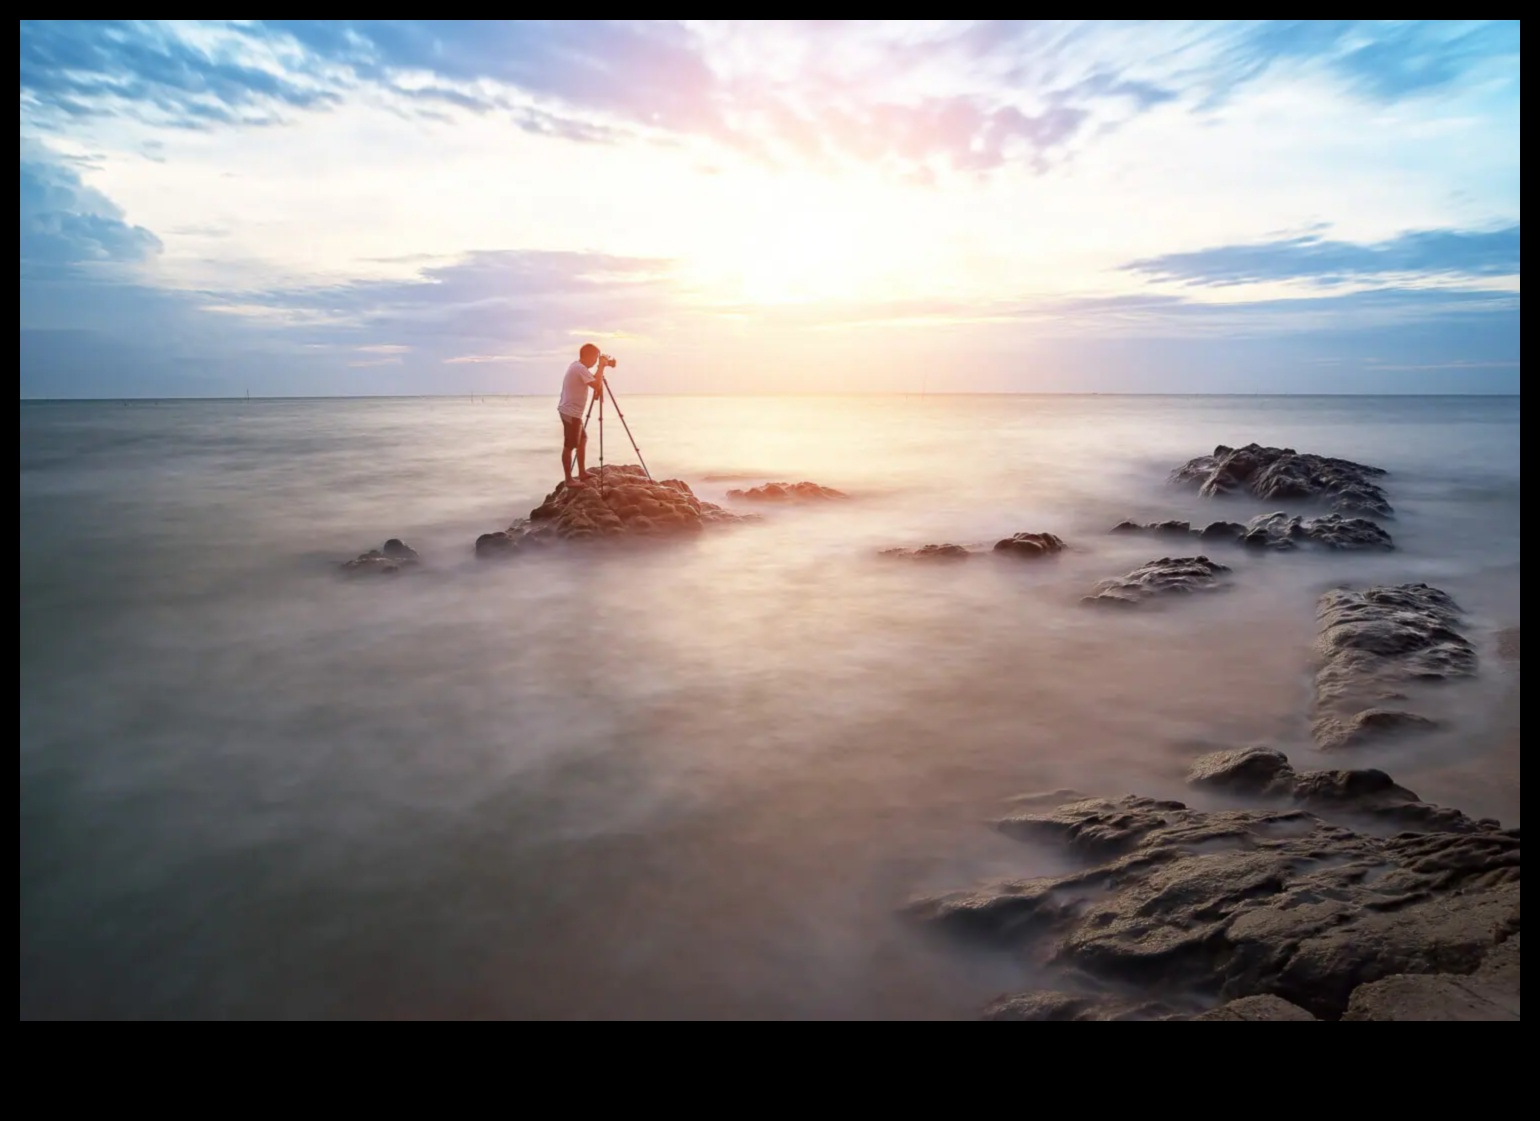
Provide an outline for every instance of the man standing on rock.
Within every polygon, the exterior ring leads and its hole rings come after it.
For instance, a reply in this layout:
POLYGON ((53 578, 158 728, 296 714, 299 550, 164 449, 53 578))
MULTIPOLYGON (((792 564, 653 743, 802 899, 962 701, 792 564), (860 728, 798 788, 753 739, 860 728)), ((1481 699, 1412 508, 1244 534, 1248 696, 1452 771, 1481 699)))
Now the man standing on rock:
POLYGON ((603 355, 595 344, 587 343, 581 347, 578 360, 571 363, 564 374, 558 409, 563 429, 562 465, 566 484, 571 487, 584 485, 589 477, 586 467, 586 433, 584 429, 584 417, 588 402, 588 391, 591 386, 596 395, 604 392, 603 378, 605 367, 615 366, 615 360, 603 355), (572 475, 574 451, 578 469, 577 480, 572 475))

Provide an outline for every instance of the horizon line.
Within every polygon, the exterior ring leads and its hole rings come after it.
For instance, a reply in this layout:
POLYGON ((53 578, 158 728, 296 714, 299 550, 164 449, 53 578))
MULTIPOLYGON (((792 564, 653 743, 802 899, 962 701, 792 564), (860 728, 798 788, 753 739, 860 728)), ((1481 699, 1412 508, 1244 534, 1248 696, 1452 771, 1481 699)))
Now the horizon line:
MULTIPOLYGON (((1455 399, 1478 398, 1522 398, 1520 393, 1490 392, 1440 393, 1404 392, 1255 392, 1162 392, 1041 390, 1037 391, 955 391, 945 392, 901 391, 781 392, 735 393, 630 391, 629 396, 681 398, 744 398, 785 397, 868 398, 1115 397, 1152 398, 1360 398, 1435 398, 1455 399)), ((178 395, 82 397, 19 397, 19 404, 166 402, 205 402, 397 400, 529 399, 550 397, 549 393, 461 393, 213 395, 178 395)))

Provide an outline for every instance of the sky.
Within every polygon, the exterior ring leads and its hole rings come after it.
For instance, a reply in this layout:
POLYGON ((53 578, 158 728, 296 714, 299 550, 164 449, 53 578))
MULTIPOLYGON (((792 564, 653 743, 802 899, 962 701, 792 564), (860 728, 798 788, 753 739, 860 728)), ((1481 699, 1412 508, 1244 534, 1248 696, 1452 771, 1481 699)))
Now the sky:
POLYGON ((34 21, 20 20, 20 392, 21 398, 547 393, 587 340, 616 355, 626 392, 1519 393, 1519 21, 34 21))

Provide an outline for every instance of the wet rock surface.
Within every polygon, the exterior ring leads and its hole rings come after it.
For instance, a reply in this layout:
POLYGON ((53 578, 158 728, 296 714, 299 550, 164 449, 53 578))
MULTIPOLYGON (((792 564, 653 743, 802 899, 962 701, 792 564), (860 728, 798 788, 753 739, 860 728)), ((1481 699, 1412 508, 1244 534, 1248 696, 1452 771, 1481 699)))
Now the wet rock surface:
POLYGON ((1325 750, 1347 748, 1436 727, 1435 720, 1400 707, 1407 700, 1404 691, 1409 684, 1447 681, 1474 675, 1478 666, 1475 646, 1456 629, 1462 616, 1459 606, 1445 592, 1421 583, 1356 590, 1339 589, 1324 594, 1317 603, 1318 634, 1313 731, 1317 746, 1325 750))
POLYGON ((1193 764, 1187 779, 1191 786, 1259 800, 1284 802, 1324 814, 1343 813, 1372 819, 1405 828, 1454 832, 1477 832, 1500 828, 1493 820, 1474 821, 1457 810, 1428 803, 1397 783, 1385 772, 1376 769, 1296 771, 1282 752, 1260 746, 1204 755, 1193 764))
POLYGON ((1519 991, 1516 984, 1511 987, 1479 978, 1450 975, 1412 975, 1402 974, 1361 986, 1352 993, 1343 1021, 1518 1021, 1520 1017, 1519 991))
POLYGON ((1038 559, 1060 553, 1065 549, 1064 542, 1054 534, 1044 533, 1022 532, 996 542, 993 548, 996 553, 1020 559, 1038 559))
POLYGON ((1270 994, 1240 998, 1194 1017, 1195 1021, 1316 1021, 1316 1017, 1298 1006, 1270 994))
POLYGON ((983 1019, 1002 1022, 1123 1021, 1178 1020, 1189 1018, 1186 1012, 1163 1002, 1133 999, 1125 997, 1040 990, 1035 990, 999 998, 984 1010, 983 1019))
MULTIPOLYGON (((1028 810, 997 823, 1008 836, 1064 847, 1088 862, 1082 870, 1059 876, 1004 882, 916 901, 906 910, 911 919, 1004 949, 1098 985, 1138 989, 1142 1004, 1178 1006, 1194 994, 1221 1001, 1274 996, 1320 1019, 1341 1019, 1359 987, 1399 975, 1506 976, 1517 993, 1516 952, 1499 949, 1520 930, 1519 831, 1494 828, 1371 836, 1296 809, 1201 812, 1178 802, 1131 796, 1114 801, 1059 793, 1023 801, 1028 810)), ((1045 1003, 1036 998, 1014 1007, 1041 1012, 1045 1003)), ((993 1018, 1031 1018, 1000 1015, 1010 1000, 991 1005, 993 1018)), ((1244 1008, 1208 1018, 1248 1018, 1244 1008)))
POLYGON ((556 542, 668 538, 694 535, 710 525, 752 520, 753 515, 738 515, 696 497, 685 482, 675 479, 657 481, 648 479, 643 469, 633 465, 609 465, 593 470, 587 485, 572 488, 561 482, 530 515, 504 530, 482 535, 475 544, 478 557, 510 556, 547 547, 556 542))
POLYGON ((1101 581, 1083 601, 1091 604, 1136 605, 1157 597, 1216 591, 1224 588, 1231 569, 1204 556, 1190 557, 1165 557, 1145 563, 1126 575, 1101 581))
POLYGON ((1387 551, 1395 548, 1391 535, 1376 523, 1366 518, 1330 514, 1308 519, 1279 512, 1254 517, 1247 523, 1217 521, 1198 529, 1183 521, 1173 520, 1143 524, 1126 521, 1115 526, 1111 532, 1149 534, 1163 537, 1196 539, 1205 543, 1216 542, 1250 548, 1286 551, 1309 545, 1325 549, 1387 551))
POLYGON ((728 499, 761 502, 819 502, 846 499, 848 494, 807 480, 798 483, 773 482, 746 489, 734 489, 727 492, 728 499))
POLYGON ((1395 513, 1378 481, 1387 473, 1382 469, 1341 459, 1301 453, 1292 449, 1264 447, 1254 443, 1240 448, 1218 446, 1212 455, 1195 458, 1171 473, 1172 482, 1194 486, 1207 498, 1240 493, 1266 501, 1308 499, 1323 502, 1338 513, 1390 518, 1395 513))
POLYGON ((351 574, 371 574, 394 575, 420 564, 419 554, 400 539, 393 538, 386 541, 380 549, 371 550, 342 564, 342 569, 351 574))

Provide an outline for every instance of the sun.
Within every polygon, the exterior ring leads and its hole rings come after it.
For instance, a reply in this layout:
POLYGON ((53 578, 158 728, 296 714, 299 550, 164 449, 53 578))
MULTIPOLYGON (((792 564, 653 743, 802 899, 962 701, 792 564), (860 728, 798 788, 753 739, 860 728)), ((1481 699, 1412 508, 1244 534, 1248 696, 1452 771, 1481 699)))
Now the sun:
POLYGON ((861 196, 841 185, 790 181, 768 184, 739 181, 730 197, 696 218, 696 236, 684 264, 686 273, 708 299, 721 304, 779 305, 880 300, 891 296, 903 277, 914 233, 886 211, 877 195, 861 196))

